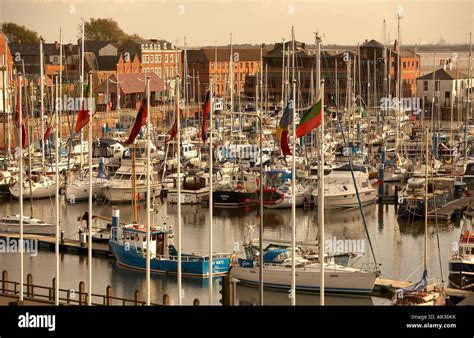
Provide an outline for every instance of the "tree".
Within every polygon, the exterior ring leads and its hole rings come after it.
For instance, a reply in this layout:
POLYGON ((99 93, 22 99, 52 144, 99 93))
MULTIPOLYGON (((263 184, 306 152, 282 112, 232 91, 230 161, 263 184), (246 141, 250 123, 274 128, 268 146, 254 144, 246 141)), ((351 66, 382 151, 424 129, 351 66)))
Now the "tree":
POLYGON ((90 21, 85 21, 85 40, 94 41, 107 41, 118 42, 126 39, 127 35, 120 27, 114 19, 110 18, 91 18, 90 21))
POLYGON ((37 32, 33 31, 22 25, 19 25, 11 22, 7 22, 2 24, 1 29, 6 36, 10 42, 25 43, 39 43, 39 37, 37 32))

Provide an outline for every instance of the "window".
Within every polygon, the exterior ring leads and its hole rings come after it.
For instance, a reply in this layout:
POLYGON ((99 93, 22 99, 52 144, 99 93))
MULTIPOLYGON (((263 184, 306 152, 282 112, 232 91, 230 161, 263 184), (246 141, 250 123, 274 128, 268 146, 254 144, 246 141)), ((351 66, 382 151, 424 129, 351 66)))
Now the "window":
POLYGON ((158 72, 157 73, 160 78, 162 78, 162 71, 161 67, 158 67, 158 72))
POLYGON ((440 80, 436 80, 435 83, 435 91, 439 91, 440 89, 440 80))
POLYGON ((162 62, 161 58, 161 54, 157 55, 157 57, 158 61, 156 62, 161 63, 162 62))
POLYGON ((155 67, 154 69, 154 73, 157 74, 158 72, 158 67, 155 67))
POLYGON ((165 67, 165 78, 168 78, 168 69, 169 68, 165 67))
POLYGON ((403 68, 406 68, 406 62, 404 60, 403 64, 403 68))
POLYGON ((156 54, 155 57, 155 63, 156 63, 160 62, 158 61, 159 55, 156 54))
POLYGON ((445 91, 445 99, 449 99, 450 97, 450 92, 449 91, 445 91))
POLYGON ((165 63, 168 63, 168 54, 165 54, 165 63))
POLYGON ((174 68, 170 67, 170 72, 169 70, 170 76, 170 77, 174 77, 174 68))
POLYGON ((424 80, 423 83, 423 89, 424 91, 428 91, 428 81, 424 80))
POLYGON ((170 63, 173 63, 174 61, 174 55, 172 54, 170 54, 170 63))

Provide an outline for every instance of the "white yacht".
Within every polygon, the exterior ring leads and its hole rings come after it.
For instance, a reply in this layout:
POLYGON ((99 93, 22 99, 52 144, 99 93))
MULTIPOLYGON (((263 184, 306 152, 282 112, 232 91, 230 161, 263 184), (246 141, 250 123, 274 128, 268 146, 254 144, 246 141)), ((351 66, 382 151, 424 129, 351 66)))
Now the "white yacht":
MULTIPOLYGON (((332 169, 331 173, 324 177, 325 195, 325 209, 331 209, 358 207, 359 203, 354 185, 350 165, 346 164, 332 169)), ((353 172, 359 193, 360 203, 363 205, 369 204, 375 202, 377 197, 377 190, 370 185, 369 176, 365 167, 353 166, 353 172)), ((312 194, 315 203, 317 203, 318 197, 318 189, 315 189, 312 194)))
MULTIPOLYGON (((51 224, 38 219, 29 217, 27 216, 23 216, 23 234, 30 234, 50 236, 55 235, 56 227, 51 224)), ((0 232, 5 233, 9 233, 20 234, 20 215, 12 215, 0 218, 0 232)))
MULTIPOLYGON (((115 174, 110 180, 103 184, 103 193, 106 199, 112 203, 127 202, 131 202, 133 199, 133 180, 132 161, 127 159, 122 159, 122 164, 115 174)), ((146 198, 147 185, 146 182, 146 167, 144 163, 136 163, 135 167, 136 183, 136 196, 139 201, 146 198)), ((160 196, 160 185, 156 171, 151 173, 151 188, 152 196, 160 196)))
MULTIPOLYGON (((25 178, 23 182, 23 199, 36 198, 44 198, 51 197, 55 196, 56 190, 56 183, 54 177, 55 176, 51 177, 42 175, 32 175, 32 178, 25 178), (29 187, 31 183, 31 188, 29 187)), ((16 198, 20 198, 20 183, 18 182, 9 188, 12 195, 16 198)))

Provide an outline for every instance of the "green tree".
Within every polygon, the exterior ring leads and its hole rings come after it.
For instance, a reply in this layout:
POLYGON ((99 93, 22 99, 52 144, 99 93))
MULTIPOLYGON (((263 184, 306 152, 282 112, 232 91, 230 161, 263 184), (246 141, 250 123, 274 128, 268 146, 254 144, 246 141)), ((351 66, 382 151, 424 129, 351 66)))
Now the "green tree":
POLYGON ((10 42, 27 43, 39 43, 39 37, 37 32, 33 31, 22 25, 19 25, 11 22, 7 22, 2 24, 1 29, 6 36, 10 42))
POLYGON ((91 18, 90 20, 85 22, 85 40, 92 41, 104 41, 119 42, 126 39, 127 35, 120 27, 118 23, 114 19, 110 18, 91 18))

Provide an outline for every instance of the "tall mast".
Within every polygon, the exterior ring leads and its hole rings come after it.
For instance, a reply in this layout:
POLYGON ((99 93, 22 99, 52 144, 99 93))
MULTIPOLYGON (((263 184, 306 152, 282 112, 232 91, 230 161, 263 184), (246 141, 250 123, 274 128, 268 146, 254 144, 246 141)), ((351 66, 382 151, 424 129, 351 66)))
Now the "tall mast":
MULTIPOLYGON (((88 135, 88 149, 89 157, 88 155, 89 169, 89 189, 88 204, 89 208, 88 217, 89 228, 88 241, 88 273, 89 281, 88 286, 89 290, 88 305, 91 306, 92 294, 92 214, 93 210, 92 197, 93 186, 92 167, 92 152, 93 114, 93 110, 95 107, 93 106, 92 77, 92 71, 89 74, 89 100, 88 104, 89 112, 88 135)), ((81 144, 81 153, 82 151, 82 142, 81 144)), ((82 89, 82 83, 81 85, 81 91, 82 89)))
POLYGON ((402 17, 402 7, 399 7, 397 14, 397 27, 398 37, 397 41, 398 45, 397 56, 397 66, 398 72, 397 76, 398 88, 397 98, 398 103, 396 111, 396 124, 395 153, 398 154, 398 148, 400 128, 400 120, 399 122, 400 114, 400 105, 402 94, 402 85, 401 78, 402 80, 401 57, 401 38, 400 25, 400 21, 402 17))
POLYGON ((208 274, 209 282, 209 305, 212 305, 213 297, 212 293, 213 291, 213 273, 212 269, 213 253, 213 109, 212 92, 213 84, 213 80, 211 77, 209 89, 210 93, 210 107, 209 140, 209 176, 210 174, 209 183, 209 263, 209 276, 208 274))
POLYGON ((427 270, 427 248, 428 226, 428 165, 429 161, 428 156, 429 156, 428 151, 429 129, 427 126, 425 133, 426 133, 425 138, 425 192, 424 201, 425 205, 424 210, 425 211, 424 216, 425 223, 424 228, 425 233, 424 240, 424 270, 427 270))
POLYGON ((294 27, 292 27, 292 94, 293 98, 292 121, 292 134, 293 138, 292 147, 292 212, 292 234, 291 238, 292 240, 291 263, 291 304, 292 306, 296 305, 296 275, 295 258, 296 236, 296 201, 295 197, 296 183, 296 163, 295 159, 296 155, 296 121, 295 117, 296 113, 296 90, 295 67, 295 46, 294 27))
MULTIPOLYGON (((22 101, 22 75, 20 74, 18 78, 18 92, 19 108, 18 119, 19 124, 18 128, 19 142, 19 179, 20 195, 19 199, 20 203, 20 243, 23 243, 23 179, 23 137, 22 126, 23 122, 22 101)), ((21 303, 24 299, 23 291, 24 271, 24 250, 20 250, 20 283, 21 281, 19 299, 21 303)), ((31 180, 30 183, 31 186, 31 180)))
MULTIPOLYGON (((151 257, 150 250, 151 220, 151 170, 150 166, 151 158, 150 154, 151 134, 151 117, 150 94, 150 77, 146 75, 146 87, 147 103, 146 140, 147 144, 146 147, 146 187, 147 191, 146 196, 146 219, 147 225, 146 244, 147 248, 146 253, 146 288, 147 292, 146 299, 146 304, 150 306, 151 292, 151 283, 150 279, 151 271, 150 261, 151 257)), ((178 60, 175 61, 178 63, 178 60)), ((179 183, 179 177, 178 180, 179 183)))
POLYGON ((234 74, 233 57, 233 53, 232 36, 232 32, 230 35, 230 70, 229 68, 230 76, 230 89, 231 109, 231 132, 233 129, 233 123, 234 99, 234 74))
MULTIPOLYGON (((59 102, 61 102, 58 118, 60 119, 61 117, 61 111, 64 104, 62 94, 62 77, 63 57, 62 38, 62 28, 60 28, 60 61, 59 80, 59 102)), ((61 128, 59 131, 59 137, 61 137, 61 128)), ((61 127, 61 121, 59 121, 60 125, 60 129, 61 127)), ((58 152, 55 156, 59 156, 58 152)))
MULTIPOLYGON (((175 98, 177 129, 176 141, 177 145, 177 198, 177 229, 178 235, 177 241, 178 241, 177 245, 178 261, 177 274, 178 282, 177 280, 178 288, 178 305, 182 305, 182 300, 184 296, 182 288, 182 269, 181 240, 182 236, 181 231, 181 185, 180 181, 181 171, 181 156, 180 152, 181 132, 180 109, 179 105, 180 99, 180 89, 178 84, 175 92, 176 98, 175 98)), ((176 82, 179 83, 179 76, 180 75, 176 74, 176 82)))
MULTIPOLYGON (((316 133, 319 137, 319 157, 318 180, 318 217, 319 239, 319 251, 320 273, 320 305, 324 305, 325 292, 324 283, 324 207, 325 209, 324 200, 324 80, 322 80, 318 70, 318 77, 317 88, 322 101, 322 110, 321 114, 322 120, 319 132, 316 133)), ((316 64, 319 71, 320 68, 321 38, 316 33, 317 53, 317 62, 316 64)))
POLYGON ((281 104, 282 114, 284 108, 285 100, 284 95, 285 97, 285 85, 284 87, 285 79, 285 40, 283 37, 282 42, 282 71, 281 82, 282 80, 281 87, 281 104))
POLYGON ((467 130, 471 114, 471 106, 472 108, 471 101, 471 68, 472 46, 472 32, 470 32, 469 36, 470 36, 469 40, 470 46, 469 54, 468 67, 468 83, 467 98, 468 106, 466 110, 465 122, 464 135, 464 163, 468 162, 467 161, 468 140, 467 139, 467 130))
POLYGON ((43 171, 45 170, 45 166, 44 141, 43 136, 44 138, 44 82, 44 75, 43 62, 44 64, 43 55, 43 41, 41 37, 40 42, 40 106, 40 115, 41 137, 40 141, 41 147, 41 160, 43 171))
MULTIPOLYGON (((56 241, 55 245, 56 263, 56 282, 55 287, 56 285, 55 296, 55 304, 59 306, 59 287, 60 279, 59 268, 60 264, 59 253, 59 224, 60 220, 59 213, 59 208, 58 204, 56 204, 56 241)), ((55 75, 55 81, 54 90, 56 100, 54 105, 55 117, 55 149, 59 149, 60 137, 60 123, 59 119, 60 115, 60 100, 58 100, 59 94, 59 88, 58 75, 55 75)), ((56 150, 56 158, 58 158, 57 153, 58 150, 56 150)), ((59 199, 57 199, 56 202, 59 203, 59 199)), ((57 193, 56 199, 58 195, 57 193)))
POLYGON ((383 58, 384 62, 383 77, 383 81, 384 81, 383 85, 383 89, 382 93, 384 93, 384 97, 386 97, 390 94, 384 91, 388 90, 387 89, 387 65, 386 36, 386 22, 384 18, 383 23, 383 58))
MULTIPOLYGON (((82 28, 81 49, 81 66, 80 87, 80 93, 81 97, 80 98, 81 106, 83 105, 84 95, 83 82, 84 84, 84 29, 85 31, 84 25, 85 27, 84 19, 82 19, 82 28)), ((81 128, 80 133, 80 174, 82 177, 83 167, 83 132, 81 128)), ((92 158, 92 154, 90 151, 88 155, 88 156, 92 158)), ((107 88, 108 86, 108 78, 107 80, 107 88)), ((108 104, 108 96, 107 98, 107 106, 108 104)), ((88 169, 91 170, 91 167, 88 169)))
POLYGON ((133 201, 132 199, 133 205, 132 204, 133 210, 133 223, 138 225, 137 199, 136 201, 137 194, 136 187, 136 155, 135 142, 133 142, 132 147, 132 185, 133 201))

